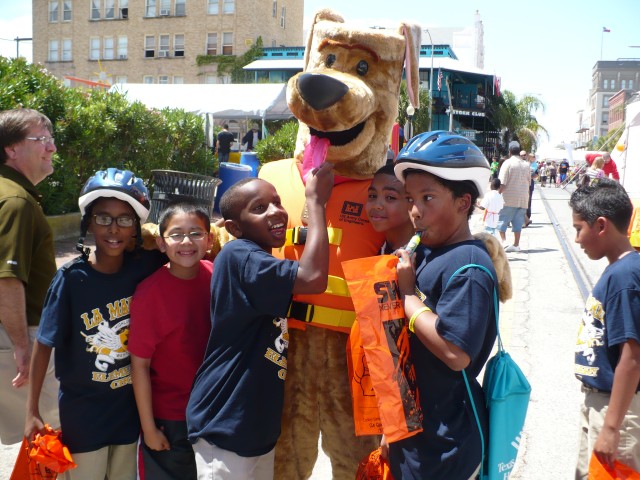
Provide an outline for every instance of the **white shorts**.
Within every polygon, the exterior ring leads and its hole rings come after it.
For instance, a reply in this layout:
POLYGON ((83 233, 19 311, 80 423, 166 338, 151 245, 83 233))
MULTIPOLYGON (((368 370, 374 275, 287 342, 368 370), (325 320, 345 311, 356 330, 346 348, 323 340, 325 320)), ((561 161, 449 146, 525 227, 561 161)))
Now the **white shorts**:
POLYGON ((202 439, 198 440, 193 446, 196 461, 198 480, 274 480, 274 470, 275 448, 263 455, 254 457, 242 457, 233 452, 219 448, 202 439))

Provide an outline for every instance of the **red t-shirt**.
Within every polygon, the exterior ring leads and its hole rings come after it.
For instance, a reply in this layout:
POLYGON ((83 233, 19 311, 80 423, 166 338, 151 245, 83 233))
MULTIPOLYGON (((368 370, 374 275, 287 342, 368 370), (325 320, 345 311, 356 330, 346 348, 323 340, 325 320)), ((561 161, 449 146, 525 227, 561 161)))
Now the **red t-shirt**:
POLYGON ((186 420, 186 407, 195 375, 202 362, 211 329, 210 310, 210 287, 212 272, 212 263, 208 261, 201 261, 200 273, 195 278, 187 280, 177 278, 170 273, 167 264, 138 285, 131 303, 131 317, 128 350, 138 357, 151 359, 150 368, 152 391, 152 404, 154 417, 165 420, 186 420))
MULTIPOLYGON (((618 180, 620 179, 619 172, 618 172, 616 164, 612 158, 610 161, 604 164, 602 169, 605 177, 611 176, 613 179, 618 180)), ((593 162, 597 157, 602 155, 598 153, 592 153, 590 154, 586 154, 585 157, 586 162, 591 166, 593 162)))

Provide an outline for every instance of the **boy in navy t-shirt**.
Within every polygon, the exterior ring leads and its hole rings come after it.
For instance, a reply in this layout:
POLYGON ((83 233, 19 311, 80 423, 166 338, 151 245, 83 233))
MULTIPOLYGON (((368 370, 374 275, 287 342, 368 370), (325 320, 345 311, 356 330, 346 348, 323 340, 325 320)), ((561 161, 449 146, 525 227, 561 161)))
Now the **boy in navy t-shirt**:
POLYGON ((640 397, 638 393, 640 379, 640 255, 632 247, 627 236, 633 206, 623 187, 616 180, 598 179, 591 185, 579 187, 571 196, 570 205, 573 210, 573 225, 576 230, 576 241, 591 259, 596 260, 606 257, 609 263, 587 300, 581 323, 575 354, 575 375, 581 382, 585 397, 581 412, 581 438, 575 479, 587 479, 588 467, 592 451, 602 463, 612 465, 616 459, 640 472, 640 431, 637 420, 640 413, 640 397))
POLYGON ((237 239, 225 245, 215 260, 212 282, 211 314, 212 328, 203 363, 197 373, 187 408, 188 438, 194 445, 199 478, 250 478, 260 480, 273 478, 274 448, 279 436, 287 365, 288 336, 286 316, 293 293, 320 293, 326 289, 328 274, 328 237, 326 229, 325 206, 333 186, 332 164, 325 163, 307 178, 305 191, 309 223, 305 250, 299 262, 274 258, 269 252, 285 244, 288 216, 273 185, 261 179, 247 177, 234 185, 221 197, 220 206, 226 229, 237 239))

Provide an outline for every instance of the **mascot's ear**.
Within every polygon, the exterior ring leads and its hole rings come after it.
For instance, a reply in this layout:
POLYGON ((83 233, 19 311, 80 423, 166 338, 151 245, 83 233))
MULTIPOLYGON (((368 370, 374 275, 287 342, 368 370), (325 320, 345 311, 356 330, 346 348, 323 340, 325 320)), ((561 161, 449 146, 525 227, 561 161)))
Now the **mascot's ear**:
POLYGON ((420 107, 419 102, 419 54, 421 43, 421 28, 417 25, 402 22, 398 32, 405 37, 405 74, 407 86, 407 91, 410 103, 417 109, 420 107))
POLYGON ((329 9, 321 9, 315 13, 314 17, 308 36, 305 50, 304 63, 304 71, 306 71, 309 59, 311 44, 313 39, 315 26, 318 22, 323 21, 332 21, 338 23, 344 23, 343 17, 333 11, 329 9))

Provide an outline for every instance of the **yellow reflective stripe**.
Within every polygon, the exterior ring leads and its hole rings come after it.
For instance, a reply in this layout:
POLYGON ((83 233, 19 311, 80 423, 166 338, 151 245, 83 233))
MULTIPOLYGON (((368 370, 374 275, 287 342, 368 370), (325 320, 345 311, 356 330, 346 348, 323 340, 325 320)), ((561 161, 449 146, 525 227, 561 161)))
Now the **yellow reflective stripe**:
POLYGON ((328 283, 327 288, 325 291, 326 294, 336 295, 337 296, 350 297, 350 293, 346 281, 342 278, 330 275, 328 275, 328 283))
MULTIPOLYGON (((343 230, 339 228, 327 227, 328 236, 328 240, 330 245, 339 246, 341 243, 343 230)), ((285 246, 289 246, 299 244, 299 226, 291 229, 287 229, 286 234, 285 246)))

